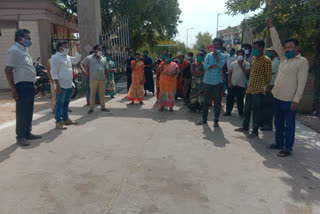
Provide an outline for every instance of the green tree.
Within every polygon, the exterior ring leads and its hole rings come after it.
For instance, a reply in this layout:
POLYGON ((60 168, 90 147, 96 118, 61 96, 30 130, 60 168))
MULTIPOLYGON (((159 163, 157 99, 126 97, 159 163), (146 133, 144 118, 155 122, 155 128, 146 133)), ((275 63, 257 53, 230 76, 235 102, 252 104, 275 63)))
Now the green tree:
POLYGON ((212 43, 212 35, 208 32, 203 32, 205 33, 199 32, 196 37, 197 40, 196 41, 195 45, 193 47, 194 50, 206 50, 206 47, 207 45, 212 43))

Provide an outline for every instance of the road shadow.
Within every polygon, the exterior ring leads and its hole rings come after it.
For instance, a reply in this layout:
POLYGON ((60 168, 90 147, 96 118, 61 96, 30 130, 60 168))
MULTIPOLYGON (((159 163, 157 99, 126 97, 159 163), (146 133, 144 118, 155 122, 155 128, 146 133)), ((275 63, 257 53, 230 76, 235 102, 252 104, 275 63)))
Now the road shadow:
POLYGON ((208 140, 212 142, 214 146, 219 147, 221 148, 226 147, 227 144, 230 144, 230 140, 229 142, 225 137, 222 129, 220 128, 213 128, 213 130, 210 128, 208 124, 204 124, 203 127, 203 131, 204 135, 203 139, 208 140))

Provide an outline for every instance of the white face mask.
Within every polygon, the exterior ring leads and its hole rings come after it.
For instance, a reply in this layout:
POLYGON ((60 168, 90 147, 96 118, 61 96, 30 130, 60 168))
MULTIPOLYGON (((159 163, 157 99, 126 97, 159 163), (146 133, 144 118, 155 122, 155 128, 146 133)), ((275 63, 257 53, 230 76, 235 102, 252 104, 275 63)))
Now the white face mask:
POLYGON ((242 55, 239 55, 237 58, 237 60, 241 61, 245 59, 244 58, 242 55))
POLYGON ((69 48, 63 48, 63 53, 64 55, 68 55, 69 53, 69 48))
POLYGON ((245 54, 248 55, 249 54, 249 50, 245 50, 245 54))
POLYGON ((102 51, 98 51, 97 54, 97 56, 101 57, 103 54, 103 52, 102 51))

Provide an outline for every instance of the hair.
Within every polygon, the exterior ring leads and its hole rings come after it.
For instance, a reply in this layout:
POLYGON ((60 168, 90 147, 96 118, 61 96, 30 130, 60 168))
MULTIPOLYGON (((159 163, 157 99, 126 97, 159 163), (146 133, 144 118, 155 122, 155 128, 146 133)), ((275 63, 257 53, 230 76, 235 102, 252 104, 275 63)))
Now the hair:
POLYGON ((215 42, 219 42, 221 46, 223 45, 223 41, 219 38, 215 38, 213 41, 213 45, 215 42))
POLYGON ((188 52, 187 55, 189 55, 194 56, 193 52, 188 52))
POLYGON ((99 50, 97 49, 103 45, 97 44, 93 47, 93 48, 94 51, 99 50))
POLYGON ((245 51, 243 50, 239 50, 238 49, 237 54, 242 53, 244 55, 245 55, 245 51))
POLYGON ((261 48, 265 48, 265 44, 264 40, 258 40, 252 43, 255 44, 259 46, 261 48))
POLYGON ((286 44, 290 42, 292 42, 296 45, 294 46, 299 46, 299 41, 297 39, 293 38, 290 38, 288 39, 283 43, 286 44))
POLYGON ((235 52, 235 49, 233 48, 229 49, 234 52, 235 52))
POLYGON ((66 41, 61 41, 59 43, 58 41, 56 48, 58 52, 59 50, 63 45, 64 45, 69 43, 66 41))
POLYGON ((206 55, 206 51, 204 50, 200 50, 200 53, 201 51, 204 57, 206 55))
POLYGON ((135 56, 138 55, 140 56, 140 53, 137 52, 134 54, 135 56))
POLYGON ((24 35, 26 34, 30 34, 31 32, 29 30, 25 29, 18 29, 15 33, 15 41, 18 42, 19 38, 26 36, 24 35))
POLYGON ((246 43, 241 46, 245 48, 248 47, 250 49, 252 49, 252 46, 250 44, 246 43))
POLYGON ((92 55, 94 52, 92 49, 89 53, 89 55, 92 55))
POLYGON ((226 47, 222 47, 222 50, 225 51, 227 50, 226 47))
POLYGON ((144 50, 144 54, 145 52, 148 53, 149 53, 148 50, 144 50))

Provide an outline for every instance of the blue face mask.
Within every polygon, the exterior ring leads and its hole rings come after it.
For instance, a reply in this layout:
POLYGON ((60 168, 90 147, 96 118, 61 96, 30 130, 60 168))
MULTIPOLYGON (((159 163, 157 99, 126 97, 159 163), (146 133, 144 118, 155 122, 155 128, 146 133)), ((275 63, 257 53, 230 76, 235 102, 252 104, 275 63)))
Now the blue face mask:
POLYGON ((288 51, 285 53, 285 57, 288 59, 293 58, 295 56, 295 52, 293 49, 292 51, 288 51))
POLYGON ((32 41, 30 40, 23 39, 22 43, 23 43, 25 47, 30 48, 32 45, 32 41))

